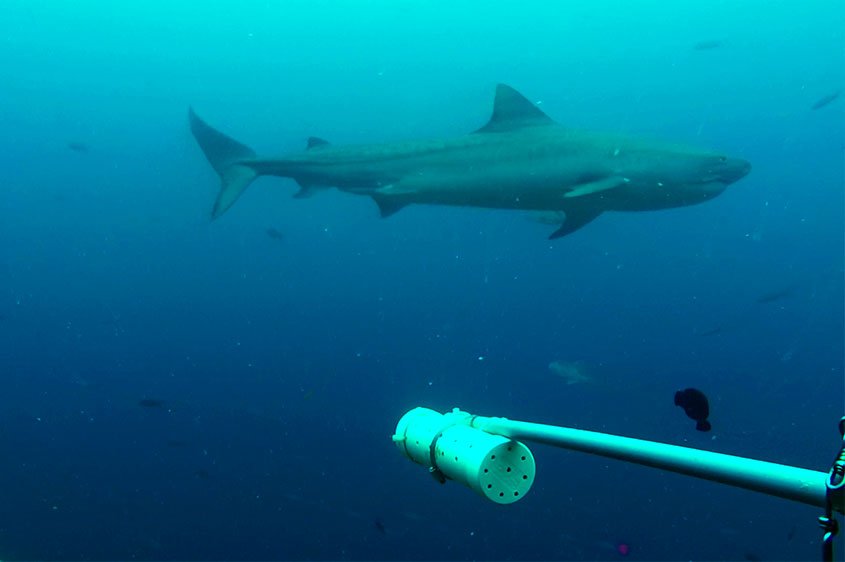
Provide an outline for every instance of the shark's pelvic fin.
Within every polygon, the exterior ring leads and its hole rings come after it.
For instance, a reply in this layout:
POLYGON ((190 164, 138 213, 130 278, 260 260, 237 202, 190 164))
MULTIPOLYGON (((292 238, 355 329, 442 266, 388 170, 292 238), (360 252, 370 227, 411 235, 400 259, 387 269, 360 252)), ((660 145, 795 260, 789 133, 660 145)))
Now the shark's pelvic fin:
POLYGON ((626 178, 615 176, 604 178, 586 183, 580 184, 564 194, 564 198, 568 198, 579 197, 616 188, 628 182, 626 178))
POLYGON ((504 132, 530 126, 551 125, 556 123, 534 104, 513 88, 504 84, 498 84, 496 91, 492 116, 487 124, 478 130, 477 133, 504 132))
POLYGON ((572 233, 581 228, 595 219, 601 214, 601 211, 582 209, 566 210, 566 219, 561 227, 549 236, 549 240, 557 239, 572 233))
POLYGON ((230 208, 250 183, 257 177, 257 173, 246 161, 255 157, 255 152, 247 146, 242 144, 214 129, 197 116, 191 107, 189 111, 189 120, 191 130, 206 157, 211 165, 221 178, 221 188, 212 212, 212 218, 217 218, 230 208))
POLYGON ((327 146, 331 144, 324 139, 317 137, 309 137, 307 140, 307 145, 306 149, 312 149, 316 147, 327 146))

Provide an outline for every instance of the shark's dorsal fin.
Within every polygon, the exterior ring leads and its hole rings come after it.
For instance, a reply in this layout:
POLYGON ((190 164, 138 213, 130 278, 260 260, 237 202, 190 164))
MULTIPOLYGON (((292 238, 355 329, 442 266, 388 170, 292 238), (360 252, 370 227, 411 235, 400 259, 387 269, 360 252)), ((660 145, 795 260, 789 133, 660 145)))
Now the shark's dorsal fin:
POLYGON ((317 137, 309 137, 307 140, 307 144, 306 149, 311 149, 316 147, 325 146, 329 145, 330 143, 324 139, 317 137))
POLYGON ((504 84, 498 84, 496 91, 492 116, 487 124, 476 132, 480 133, 509 131, 525 127, 554 124, 554 121, 534 104, 513 88, 504 84))

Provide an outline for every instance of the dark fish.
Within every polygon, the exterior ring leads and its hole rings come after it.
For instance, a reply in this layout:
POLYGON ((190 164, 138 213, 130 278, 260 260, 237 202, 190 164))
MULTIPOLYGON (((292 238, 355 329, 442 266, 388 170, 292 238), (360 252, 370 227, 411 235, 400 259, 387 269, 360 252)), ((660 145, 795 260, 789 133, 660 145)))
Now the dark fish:
POLYGON ((761 295, 760 297, 756 299, 756 303, 761 304, 765 304, 779 301, 792 296, 794 293, 796 288, 795 284, 782 289, 761 295))
POLYGON ((203 469, 199 469, 194 471, 193 475, 197 478, 205 480, 207 480, 210 478, 210 474, 207 470, 203 469))
POLYGON ((795 536, 797 529, 796 525, 793 525, 787 534, 787 541, 792 541, 792 540, 795 536))
POLYGON ((811 107, 811 110, 818 110, 830 104, 839 98, 842 90, 838 90, 834 92, 824 96, 816 101, 811 107))
POLYGON ((748 551, 744 553, 744 560, 746 560, 750 562, 762 562, 763 559, 759 556, 752 552, 748 551))
POLYGON ((145 398, 138 402, 139 406, 146 408, 161 408, 165 405, 164 401, 155 399, 145 398))
POLYGON ((171 439, 166 442, 166 445, 171 448, 185 448, 189 446, 189 442, 182 440, 171 439))
POLYGON ((707 50, 711 50, 719 48, 723 46, 723 42, 716 40, 707 40, 705 41, 701 41, 693 45, 693 50, 702 51, 707 50))
POLYGON ((267 228, 266 230, 266 234, 271 238, 277 240, 283 240, 284 236, 282 232, 274 228, 267 228))
POLYGON ((723 332, 723 328, 721 327, 716 327, 699 333, 698 335, 701 336, 711 336, 719 334, 723 332))
POLYGON ((385 526, 381 520, 377 518, 374 521, 374 525, 378 532, 382 534, 386 534, 386 530, 385 526))
POLYGON ((693 388, 689 388, 682 391, 676 391, 674 398, 674 404, 683 408, 687 416, 697 422, 696 429, 700 431, 711 431, 711 425, 707 418, 709 417, 709 403, 707 397, 699 390, 693 388))
POLYGON ((86 153, 90 150, 87 145, 81 142, 76 141, 72 141, 67 143, 67 147, 71 150, 75 152, 82 153, 86 153))

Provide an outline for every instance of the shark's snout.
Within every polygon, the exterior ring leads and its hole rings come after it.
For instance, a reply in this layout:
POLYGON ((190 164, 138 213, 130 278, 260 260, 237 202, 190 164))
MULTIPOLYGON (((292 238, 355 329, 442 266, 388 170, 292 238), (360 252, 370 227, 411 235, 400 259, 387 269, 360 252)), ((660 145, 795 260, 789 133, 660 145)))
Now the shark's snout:
POLYGON ((726 158, 721 170, 719 172, 719 176, 721 181, 726 184, 734 183, 749 174, 751 170, 751 163, 741 158, 726 158))

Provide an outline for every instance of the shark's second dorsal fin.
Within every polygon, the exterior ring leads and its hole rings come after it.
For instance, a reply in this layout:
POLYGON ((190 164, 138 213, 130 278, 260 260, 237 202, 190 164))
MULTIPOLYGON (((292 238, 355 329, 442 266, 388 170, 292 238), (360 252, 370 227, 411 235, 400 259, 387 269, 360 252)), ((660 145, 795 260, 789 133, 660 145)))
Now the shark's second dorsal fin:
POLYGON ((476 132, 480 133, 493 132, 503 132, 533 126, 554 124, 554 121, 534 104, 513 88, 504 84, 498 84, 496 91, 492 116, 487 124, 476 132))
POLYGON ((329 142, 324 139, 317 137, 309 137, 307 140, 307 144, 306 149, 311 149, 317 147, 326 146, 330 144, 329 142))

